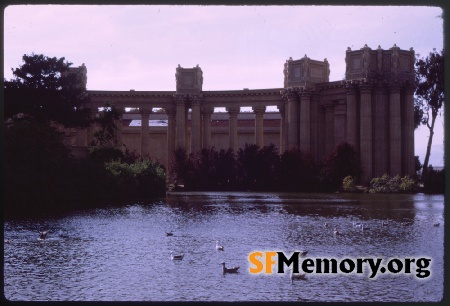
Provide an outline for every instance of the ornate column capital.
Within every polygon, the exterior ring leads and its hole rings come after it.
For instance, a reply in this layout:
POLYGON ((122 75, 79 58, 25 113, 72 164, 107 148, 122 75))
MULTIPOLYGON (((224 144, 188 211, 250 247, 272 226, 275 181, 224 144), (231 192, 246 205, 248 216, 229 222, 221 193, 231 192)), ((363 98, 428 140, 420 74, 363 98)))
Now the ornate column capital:
POLYGON ((349 81, 344 81, 341 83, 344 87, 347 95, 355 95, 357 91, 357 83, 352 80, 347 80, 349 81))
POLYGON ((283 99, 287 101, 289 101, 296 100, 297 98, 298 88, 287 88, 289 89, 282 90, 280 93, 283 99))
POLYGON ((266 109, 266 107, 264 106, 253 106, 252 108, 253 112, 257 115, 263 115, 265 113, 266 109))
POLYGON ((308 99, 312 96, 313 92, 312 90, 307 87, 303 87, 299 93, 298 94, 300 97, 300 99, 308 99))
POLYGON ((203 100, 203 95, 199 94, 197 95, 189 96, 189 100, 191 101, 192 105, 199 105, 203 100))
POLYGON ((230 117, 233 116, 237 116, 240 111, 240 107, 226 107, 226 109, 230 117))
POLYGON ((367 83, 360 84, 359 88, 361 93, 371 93, 373 89, 373 88, 372 84, 365 82, 367 83))
POLYGON ((186 104, 187 100, 187 95, 180 94, 177 94, 173 95, 174 100, 176 104, 186 104))
POLYGON ((395 83, 390 83, 392 84, 388 84, 388 87, 389 93, 399 93, 401 88, 401 86, 399 84, 395 83))

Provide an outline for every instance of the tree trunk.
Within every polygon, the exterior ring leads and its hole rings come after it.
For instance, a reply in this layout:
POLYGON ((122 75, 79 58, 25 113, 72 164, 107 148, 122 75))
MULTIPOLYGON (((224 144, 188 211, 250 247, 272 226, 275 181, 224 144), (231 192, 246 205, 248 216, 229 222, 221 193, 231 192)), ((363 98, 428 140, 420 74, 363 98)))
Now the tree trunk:
POLYGON ((429 158, 430 157, 432 141, 434 133, 434 129, 435 121, 438 113, 432 112, 432 121, 431 126, 428 126, 430 132, 427 147, 427 149, 423 165, 422 175, 421 177, 422 181, 424 180, 427 174, 429 158))

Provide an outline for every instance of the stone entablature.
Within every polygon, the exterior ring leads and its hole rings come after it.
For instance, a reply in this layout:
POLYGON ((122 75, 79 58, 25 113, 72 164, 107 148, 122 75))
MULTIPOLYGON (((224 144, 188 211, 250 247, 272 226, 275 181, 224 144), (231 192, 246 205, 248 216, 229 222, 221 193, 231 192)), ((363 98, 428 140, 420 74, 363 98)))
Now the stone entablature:
MULTIPOLYGON (((175 148, 181 146, 192 152, 213 146, 219 149, 231 147, 236 150, 247 142, 265 146, 269 140, 278 146, 280 152, 297 147, 305 152, 309 152, 318 160, 331 153, 338 144, 344 141, 353 145, 360 157, 363 170, 362 181, 366 183, 373 177, 387 173, 392 175, 414 174, 414 50, 401 50, 395 45, 387 50, 379 49, 373 50, 367 46, 355 51, 348 49, 346 53, 346 80, 329 82, 329 62, 312 60, 306 56, 298 60, 289 59, 284 66, 284 88, 202 91, 203 73, 200 67, 176 69, 176 91, 87 91, 91 105, 94 110, 109 104, 123 109, 134 108, 133 115, 146 122, 139 127, 123 126, 120 135, 122 141, 130 148, 158 159, 167 167, 175 148), (148 121, 154 114, 154 108, 161 108, 165 112, 158 115, 167 117, 167 126, 149 126, 148 121), (220 115, 220 124, 212 122, 217 118, 214 108, 226 109, 226 114, 220 115), (276 118, 267 115, 270 107, 278 111, 276 118), (240 107, 251 107, 251 112, 243 113, 240 107), (228 119, 228 129, 223 121, 228 119), (269 116, 272 121, 267 125, 269 116)), ((84 143, 80 139, 81 132, 77 130, 77 144, 84 143)), ((90 128, 86 135, 89 140, 94 128, 90 128)))

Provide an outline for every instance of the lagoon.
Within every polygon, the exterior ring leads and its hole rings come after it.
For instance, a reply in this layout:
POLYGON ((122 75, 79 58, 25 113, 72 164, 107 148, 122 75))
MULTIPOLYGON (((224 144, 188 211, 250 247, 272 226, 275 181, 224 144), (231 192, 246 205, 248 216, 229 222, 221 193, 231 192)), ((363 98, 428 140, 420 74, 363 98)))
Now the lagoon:
POLYGON ((135 203, 121 207, 109 207, 76 211, 63 215, 4 221, 4 237, 8 240, 4 245, 4 293, 6 298, 13 301, 314 301, 439 301, 443 298, 444 226, 444 196, 417 194, 322 194, 227 192, 178 192, 169 194, 164 198, 144 203, 135 203), (407 258, 425 256, 432 259, 430 278, 418 279, 414 273, 383 274, 371 279, 367 274, 308 274, 306 280, 290 281, 289 274, 250 274, 249 254, 257 250, 291 252, 295 250, 307 250, 310 257, 356 258, 360 257, 383 258, 407 258), (237 274, 223 274, 220 262, 226 262, 227 266, 241 266, 237 274), (185 255, 182 261, 172 261, 170 251, 185 255), (51 230, 46 240, 39 240, 39 230, 51 230), (353 222, 364 223, 370 230, 362 230, 353 226, 353 222), (218 251, 215 247, 217 239, 224 247, 224 251, 218 251), (333 235, 334 227, 339 229, 340 235, 333 235), (63 231, 65 237, 59 237, 58 231, 63 231), (173 236, 167 236, 165 232, 173 232, 173 236))

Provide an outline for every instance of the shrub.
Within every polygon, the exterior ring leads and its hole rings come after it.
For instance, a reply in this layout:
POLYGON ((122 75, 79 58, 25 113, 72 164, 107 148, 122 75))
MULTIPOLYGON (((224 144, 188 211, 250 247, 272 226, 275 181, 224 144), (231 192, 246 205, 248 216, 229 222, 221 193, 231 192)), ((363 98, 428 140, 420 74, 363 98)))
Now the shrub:
POLYGON ((411 192, 415 190, 416 182, 408 176, 402 178, 398 175, 392 178, 387 174, 385 174, 381 177, 373 178, 370 183, 370 187, 366 188, 366 192, 373 193, 392 193, 407 192, 411 192))
POLYGON ((166 186, 166 177, 164 168, 156 162, 148 159, 143 159, 132 164, 128 164, 115 161, 104 164, 111 177, 113 184, 111 191, 118 196, 124 198, 143 198, 159 196, 164 194, 166 186))
POLYGON ((352 192, 356 191, 356 187, 354 183, 354 180, 352 176, 348 176, 344 178, 343 183, 343 190, 348 192, 352 192))

